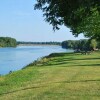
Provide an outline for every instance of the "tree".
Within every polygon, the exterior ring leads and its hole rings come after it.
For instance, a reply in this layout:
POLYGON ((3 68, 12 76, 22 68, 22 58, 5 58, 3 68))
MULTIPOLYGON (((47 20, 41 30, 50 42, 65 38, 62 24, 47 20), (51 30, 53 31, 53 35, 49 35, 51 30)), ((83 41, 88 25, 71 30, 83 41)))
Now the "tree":
POLYGON ((0 37, 0 47, 16 47, 17 45, 16 39, 8 37, 0 37))
POLYGON ((37 9, 41 10, 45 13, 42 14, 45 16, 45 20, 51 24, 52 24, 54 30, 59 29, 59 25, 63 25, 63 24, 69 28, 70 28, 73 34, 73 35, 78 36, 78 34, 83 33, 86 37, 95 38, 99 40, 100 38, 100 1, 98 0, 37 0, 37 3, 36 3, 34 8, 37 9))
POLYGON ((95 12, 93 13, 92 14, 92 15, 86 18, 81 22, 77 28, 77 33, 75 34, 83 32, 86 37, 95 38, 98 40, 100 40, 100 15, 98 11, 97 12, 97 8, 93 8, 95 9, 91 9, 91 12, 95 12))
POLYGON ((93 50, 95 50, 97 46, 97 41, 94 39, 92 39, 90 45, 91 46, 93 50))

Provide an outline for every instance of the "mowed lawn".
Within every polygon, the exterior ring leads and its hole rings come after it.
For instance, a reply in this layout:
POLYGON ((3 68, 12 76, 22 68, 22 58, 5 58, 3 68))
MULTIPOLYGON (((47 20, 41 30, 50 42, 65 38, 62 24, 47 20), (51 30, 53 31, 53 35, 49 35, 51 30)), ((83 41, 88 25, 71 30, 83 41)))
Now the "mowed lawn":
POLYGON ((32 64, 24 69, 19 71, 17 71, 5 76, 1 76, 0 79, 0 100, 100 100, 100 52, 93 52, 92 54, 88 55, 84 55, 72 53, 63 53, 53 54, 48 57, 44 58, 36 63, 37 64, 32 64))

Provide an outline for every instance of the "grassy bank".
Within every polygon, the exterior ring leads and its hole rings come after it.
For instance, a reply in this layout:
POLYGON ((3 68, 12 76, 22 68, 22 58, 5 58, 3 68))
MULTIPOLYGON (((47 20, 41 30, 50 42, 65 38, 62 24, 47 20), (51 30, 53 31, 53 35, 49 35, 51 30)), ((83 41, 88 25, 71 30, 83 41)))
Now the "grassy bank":
POLYGON ((0 79, 0 100, 100 100, 100 52, 96 52, 89 55, 85 55, 70 53, 66 53, 52 54, 49 56, 44 58, 39 61, 35 61, 34 64, 30 64, 27 68, 24 69, 10 74, 5 76, 1 76, 0 79))

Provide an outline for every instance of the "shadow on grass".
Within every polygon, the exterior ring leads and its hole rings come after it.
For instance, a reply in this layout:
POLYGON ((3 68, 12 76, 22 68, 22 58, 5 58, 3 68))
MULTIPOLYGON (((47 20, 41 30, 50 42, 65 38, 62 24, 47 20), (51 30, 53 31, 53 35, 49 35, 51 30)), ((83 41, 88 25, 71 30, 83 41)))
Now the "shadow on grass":
POLYGON ((77 66, 96 66, 100 67, 100 64, 87 64, 81 65, 82 64, 78 65, 74 65, 77 66))
MULTIPOLYGON (((43 85, 39 86, 27 87, 19 90, 9 91, 11 92, 0 93, 0 95, 5 95, 15 93, 21 91, 23 91, 33 89, 44 87, 48 87, 48 85, 43 85)), ((67 81, 55 82, 49 82, 45 84, 50 84, 55 83, 53 84, 60 83, 77 83, 81 82, 79 83, 90 82, 100 82, 100 79, 96 80, 86 80, 74 81, 67 81)))
MULTIPOLYGON (((70 53, 53 53, 48 56, 43 57, 43 59, 42 59, 39 61, 35 61, 27 66, 27 67, 36 66, 49 66, 58 65, 62 65, 66 64, 67 67, 69 63, 70 65, 74 66, 75 65, 76 67, 77 62, 77 61, 81 61, 82 62, 78 64, 77 66, 81 66, 81 65, 84 66, 88 66, 89 65, 89 66, 93 66, 93 64, 90 64, 92 65, 88 64, 89 62, 86 64, 88 65, 83 65, 82 64, 83 62, 83 64, 87 61, 90 61, 94 60, 92 61, 96 60, 100 60, 100 58, 99 57, 95 57, 89 58, 91 57, 86 58, 88 56, 85 57, 84 55, 85 58, 82 58, 81 59, 81 55, 80 58, 77 58, 75 57, 79 55, 80 54, 70 53), (45 58, 49 60, 47 61, 43 61, 44 57, 45 58), (54 59, 49 59, 49 58, 53 58, 54 59)), ((99 64, 95 64, 94 66, 100 66, 99 64)))
POLYGON ((52 60, 48 62, 42 64, 43 67, 44 65, 47 66, 60 65, 65 65, 66 63, 66 66, 70 64, 71 65, 73 66, 71 67, 76 66, 100 66, 100 64, 99 63, 93 64, 92 62, 92 65, 90 61, 90 63, 86 61, 89 61, 94 60, 92 61, 97 60, 99 60, 99 58, 92 58, 80 59, 68 58, 66 59, 52 60), (84 61, 82 62, 76 63, 78 62, 76 61, 84 61))
POLYGON ((42 86, 38 87, 34 86, 32 87, 24 88, 19 90, 9 91, 11 92, 0 93, 0 95, 3 95, 15 93, 21 91, 32 89, 41 88, 39 87, 44 87, 46 86, 42 86))
POLYGON ((84 64, 84 65, 81 64, 76 64, 76 63, 70 64, 70 62, 66 62, 66 63, 57 63, 57 64, 45 64, 45 65, 41 65, 41 66, 51 66, 52 67, 54 65, 54 66, 60 66, 60 67, 82 67, 82 66, 88 66, 88 67, 90 66, 90 67, 96 66, 97 67, 97 66, 100 67, 100 64, 84 64), (65 64, 68 64, 65 66, 65 64), (70 65, 69 64, 70 64, 70 65))
POLYGON ((100 79, 96 80, 86 80, 74 81, 67 81, 55 82, 58 83, 73 83, 82 82, 80 83, 89 82, 99 82, 100 80, 100 79))
POLYGON ((47 56, 45 56, 46 58, 57 57, 62 57, 67 55, 70 56, 71 54, 71 56, 75 54, 73 53, 53 53, 47 56))
POLYGON ((61 59, 55 60, 52 61, 56 62, 69 61, 76 61, 79 60, 77 61, 82 60, 100 60, 100 58, 81 58, 83 59, 79 58, 80 59, 72 58, 65 58, 61 59))

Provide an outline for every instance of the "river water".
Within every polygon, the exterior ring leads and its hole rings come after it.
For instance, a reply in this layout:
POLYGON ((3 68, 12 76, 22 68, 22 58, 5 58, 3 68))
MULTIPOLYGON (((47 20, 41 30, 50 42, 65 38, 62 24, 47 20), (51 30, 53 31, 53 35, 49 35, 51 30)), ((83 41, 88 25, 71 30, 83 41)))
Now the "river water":
POLYGON ((61 46, 19 46, 15 48, 0 48, 0 74, 3 75, 7 74, 11 71, 16 71, 21 69, 25 66, 37 59, 44 56, 49 55, 51 53, 67 52, 71 52, 74 50, 70 50, 61 48, 61 46))

